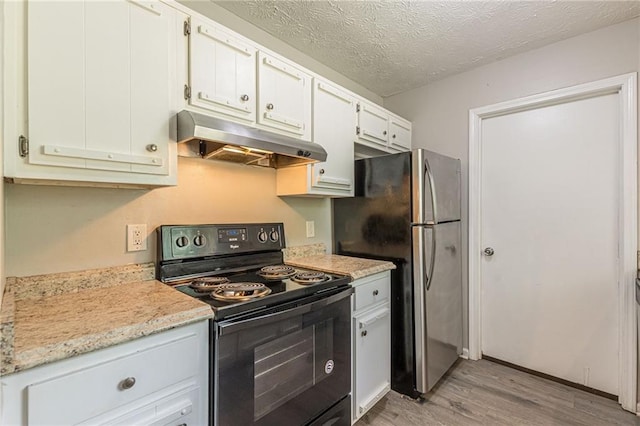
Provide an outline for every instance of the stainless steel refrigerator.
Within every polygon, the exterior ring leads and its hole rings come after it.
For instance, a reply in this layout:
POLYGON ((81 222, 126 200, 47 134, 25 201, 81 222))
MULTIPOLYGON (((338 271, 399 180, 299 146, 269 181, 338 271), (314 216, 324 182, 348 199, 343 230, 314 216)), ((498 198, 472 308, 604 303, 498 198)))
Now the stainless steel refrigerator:
POLYGON ((460 205, 460 160, 425 150, 414 151, 359 160, 355 161, 355 197, 335 199, 333 205, 334 252, 339 254, 393 261, 397 268, 392 272, 391 295, 391 337, 392 389, 415 398, 429 391, 455 362, 462 350, 462 285, 460 205))

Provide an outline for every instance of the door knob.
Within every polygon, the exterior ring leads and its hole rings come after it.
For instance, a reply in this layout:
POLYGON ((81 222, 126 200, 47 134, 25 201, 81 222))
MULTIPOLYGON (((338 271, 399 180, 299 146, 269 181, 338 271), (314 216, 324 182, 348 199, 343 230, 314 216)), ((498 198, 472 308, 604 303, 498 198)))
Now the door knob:
POLYGON ((494 249, 490 247, 488 247, 483 250, 483 251, 486 256, 492 256, 494 253, 494 249))

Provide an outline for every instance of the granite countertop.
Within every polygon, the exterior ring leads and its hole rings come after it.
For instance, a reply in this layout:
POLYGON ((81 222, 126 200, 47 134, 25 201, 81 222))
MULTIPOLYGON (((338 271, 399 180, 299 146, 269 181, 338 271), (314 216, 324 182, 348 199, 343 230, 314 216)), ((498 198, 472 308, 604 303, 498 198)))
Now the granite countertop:
POLYGON ((292 266, 317 270, 325 272, 343 275, 349 275, 354 280, 389 270, 396 269, 396 265, 392 262, 329 254, 316 254, 311 256, 292 258, 288 258, 285 263, 292 266))
POLYGON ((111 268, 73 273, 45 275, 34 277, 8 278, 0 316, 0 374, 8 374, 110 346, 183 325, 213 317, 213 313, 209 305, 181 293, 154 279, 153 263, 149 264, 111 268))

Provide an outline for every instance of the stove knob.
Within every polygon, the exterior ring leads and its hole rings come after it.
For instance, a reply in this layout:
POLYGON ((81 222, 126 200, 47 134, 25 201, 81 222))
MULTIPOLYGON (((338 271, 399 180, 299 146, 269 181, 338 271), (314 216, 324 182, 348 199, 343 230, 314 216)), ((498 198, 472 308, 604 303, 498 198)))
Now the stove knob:
POLYGON ((267 242, 268 238, 268 236, 266 232, 264 231, 260 231, 257 236, 259 242, 263 243, 267 242))
POLYGON ((183 247, 187 246, 189 242, 188 238, 184 236, 180 236, 182 237, 177 238, 176 243, 177 246, 182 248, 183 247))
POLYGON ((277 242, 279 239, 279 233, 275 230, 274 230, 270 232, 269 237, 272 242, 277 242))
POLYGON ((196 236, 195 236, 193 241, 196 246, 201 247, 205 245, 206 243, 206 239, 204 235, 198 235, 196 236))

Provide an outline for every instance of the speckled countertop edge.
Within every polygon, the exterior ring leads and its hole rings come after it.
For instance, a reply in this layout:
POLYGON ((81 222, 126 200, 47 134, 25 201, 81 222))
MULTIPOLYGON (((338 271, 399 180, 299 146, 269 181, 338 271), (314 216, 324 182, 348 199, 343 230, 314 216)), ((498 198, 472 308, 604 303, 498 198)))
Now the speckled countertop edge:
POLYGON ((343 275, 348 275, 354 280, 366 277, 381 272, 397 268, 393 262, 329 254, 311 256, 288 259, 285 263, 292 266, 317 270, 325 272, 343 275))
POLYGON ((10 374, 40 365, 67 358, 173 328, 214 317, 210 306, 174 290, 154 279, 154 263, 138 265, 129 265, 75 272, 27 277, 8 277, 0 311, 0 375, 10 374), (133 292, 138 300, 142 294, 143 300, 136 304, 122 304, 133 292), (116 322, 113 317, 118 312, 121 316, 116 322), (111 299, 111 304, 99 302, 111 299), (86 325, 77 319, 83 317, 86 325), (89 314, 92 321, 86 320, 89 314))
POLYGON ((7 282, 4 293, 0 313, 0 375, 4 373, 4 365, 12 365, 14 362, 14 330, 15 300, 11 280, 7 279, 7 282))
POLYGON ((20 352, 11 357, 11 364, 0 363, 0 374, 7 374, 21 371, 41 365, 83 354, 115 345, 191 323, 213 317, 213 313, 208 305, 202 304, 203 306, 139 323, 112 329, 106 332, 83 335, 75 338, 71 338, 63 342, 38 347, 20 352))

